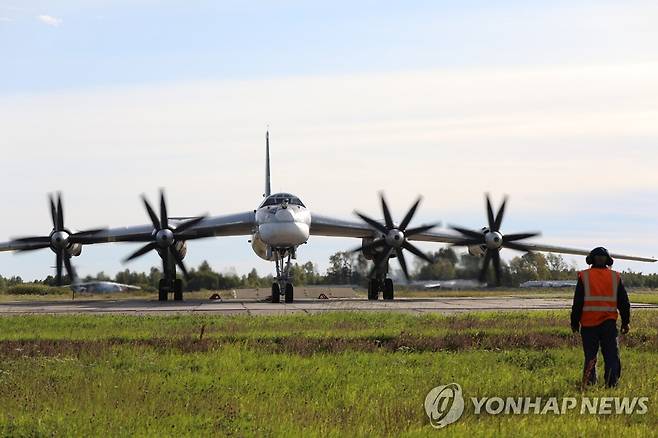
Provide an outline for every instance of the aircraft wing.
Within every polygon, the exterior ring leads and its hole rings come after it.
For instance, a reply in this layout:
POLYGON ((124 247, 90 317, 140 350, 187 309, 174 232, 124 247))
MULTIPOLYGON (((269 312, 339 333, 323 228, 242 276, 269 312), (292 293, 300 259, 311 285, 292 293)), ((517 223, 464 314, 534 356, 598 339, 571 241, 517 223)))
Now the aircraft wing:
MULTIPOLYGON (((199 223, 181 233, 180 237, 184 239, 191 239, 218 236, 230 236, 249 235, 253 233, 255 225, 255 213, 251 211, 249 212, 218 216, 210 216, 205 218, 199 223)), ((149 224, 140 226, 120 228, 112 228, 90 235, 90 243, 118 242, 138 240, 141 237, 150 237, 153 231, 153 226, 149 224)), ((176 225, 172 219, 172 225, 176 225)))
MULTIPOLYGON (((199 223, 181 233, 181 237, 189 239, 217 236, 230 236, 249 235, 253 233, 255 225, 255 212, 249 212, 218 216, 210 216, 205 218, 199 223)), ((105 229, 84 235, 84 245, 101 243, 141 241, 148 240, 153 233, 153 224, 105 229)), ((0 251, 16 251, 29 250, 39 245, 28 241, 10 241, 0 243, 0 251)), ((175 220, 170 223, 175 226, 175 220)))
MULTIPOLYGON (((545 252, 587 256, 591 250, 586 250, 539 244, 529 243, 524 242, 524 246, 526 246, 537 252, 545 252)), ((652 258, 610 253, 611 257, 614 259, 618 259, 645 262, 656 262, 658 259, 652 258)))
MULTIPOLYGON (((332 218, 327 216, 312 214, 311 221, 310 234, 314 235, 336 237, 342 237, 365 238, 374 237, 378 232, 370 226, 363 222, 349 221, 332 218)), ((451 244, 463 239, 455 234, 428 231, 426 232, 411 236, 408 240, 415 241, 426 241, 451 244)))
MULTIPOLYGON (((378 232, 364 222, 349 221, 313 214, 311 224, 311 235, 362 238, 374 237, 378 232)), ((407 238, 411 241, 420 241, 453 244, 463 239, 463 236, 450 233, 428 231, 407 238)), ((591 250, 576 249, 564 247, 524 242, 524 245, 537 252, 546 252, 587 256, 591 250)), ((645 262, 655 262, 658 260, 653 258, 634 256, 619 254, 611 254, 611 258, 618 259, 645 262)))

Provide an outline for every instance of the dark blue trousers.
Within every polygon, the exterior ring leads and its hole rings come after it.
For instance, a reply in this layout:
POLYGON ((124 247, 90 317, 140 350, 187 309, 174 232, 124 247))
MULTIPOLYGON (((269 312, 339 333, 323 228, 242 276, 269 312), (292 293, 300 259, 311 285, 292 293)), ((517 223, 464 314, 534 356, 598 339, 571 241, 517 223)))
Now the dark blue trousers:
POLYGON ((591 327, 581 327, 581 333, 585 358, 584 373, 584 379, 587 384, 595 384, 597 380, 596 363, 599 348, 601 349, 604 360, 605 369, 604 376, 606 386, 611 387, 616 386, 621 374, 621 363, 617 338, 617 329, 615 320, 609 319, 597 326, 591 327))

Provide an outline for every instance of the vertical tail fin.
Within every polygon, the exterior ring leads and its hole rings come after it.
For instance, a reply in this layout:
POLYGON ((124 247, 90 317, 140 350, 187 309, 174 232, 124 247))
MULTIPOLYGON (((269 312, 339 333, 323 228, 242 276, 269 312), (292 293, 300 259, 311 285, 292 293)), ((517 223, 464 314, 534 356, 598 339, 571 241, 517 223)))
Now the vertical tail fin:
POLYGON ((265 181, 265 190, 264 197, 270 196, 271 192, 270 179, 270 162, 269 139, 269 129, 266 133, 266 158, 265 181))

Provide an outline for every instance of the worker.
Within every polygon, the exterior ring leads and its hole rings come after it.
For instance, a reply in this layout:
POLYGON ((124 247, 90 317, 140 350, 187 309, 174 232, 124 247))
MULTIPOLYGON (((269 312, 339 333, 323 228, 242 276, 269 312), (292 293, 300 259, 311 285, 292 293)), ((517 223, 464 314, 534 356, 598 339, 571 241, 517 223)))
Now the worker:
POLYGON ((613 260, 606 249, 601 246, 592 250, 585 260, 590 268, 579 273, 572 306, 571 317, 571 328, 574 333, 580 332, 582 338, 585 361, 583 372, 583 384, 595 384, 597 380, 596 369, 596 364, 599 348, 601 348, 605 366, 604 376, 606 387, 616 387, 621 374, 621 363, 619 354, 617 325, 618 313, 621 317, 621 334, 627 334, 630 329, 630 303, 619 273, 612 270, 613 260))

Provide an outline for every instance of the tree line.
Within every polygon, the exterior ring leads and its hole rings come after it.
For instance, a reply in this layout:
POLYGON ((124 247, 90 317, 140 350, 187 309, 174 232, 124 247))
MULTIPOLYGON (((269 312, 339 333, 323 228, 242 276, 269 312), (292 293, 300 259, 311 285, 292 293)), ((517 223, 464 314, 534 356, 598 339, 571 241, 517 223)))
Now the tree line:
MULTIPOLYGON (((372 261, 367 260, 362 253, 338 252, 329 257, 329 265, 325 273, 320 273, 316 264, 309 262, 301 264, 293 263, 291 267, 291 275, 294 285, 328 285, 347 284, 366 285, 372 265, 372 261)), ((561 255, 536 253, 529 253, 512 258, 509 262, 502 261, 502 285, 508 287, 518 287, 521 283, 532 280, 575 280, 577 275, 576 266, 567 263, 561 255)), ((411 281, 426 281, 479 278, 481 259, 466 253, 458 253, 448 247, 428 254, 434 263, 417 262, 411 273, 411 281)), ((260 276, 254 267, 248 274, 223 273, 215 271, 206 260, 196 268, 189 269, 189 279, 183 279, 185 291, 207 290, 221 290, 243 288, 269 288, 274 280, 272 274, 260 276)), ((148 273, 133 271, 126 269, 111 277, 102 272, 79 280, 83 282, 96 281, 109 281, 138 286, 147 291, 156 291, 162 274, 158 268, 152 267, 148 273)), ((625 284, 630 287, 658 288, 658 274, 645 274, 628 270, 622 273, 625 284)), ((17 276, 6 278, 0 276, 0 291, 5 291, 10 287, 22 284, 23 280, 17 276)), ((55 285, 55 278, 50 274, 43 280, 35 282, 47 285, 55 285)), ((391 261, 392 275, 402 277, 396 263, 391 261)), ((489 271, 489 284, 493 283, 493 272, 489 271)), ((64 282, 69 284, 69 279, 65 277, 64 282)))

